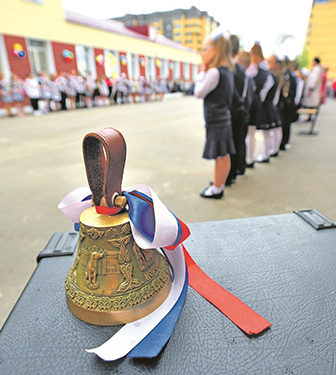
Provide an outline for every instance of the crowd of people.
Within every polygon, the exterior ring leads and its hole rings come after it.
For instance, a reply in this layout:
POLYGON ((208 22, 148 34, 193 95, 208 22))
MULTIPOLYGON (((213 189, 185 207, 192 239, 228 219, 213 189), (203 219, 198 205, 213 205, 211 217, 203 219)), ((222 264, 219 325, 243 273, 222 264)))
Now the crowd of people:
POLYGON ((8 116, 13 116, 13 108, 18 116, 24 116, 23 106, 25 97, 29 98, 31 107, 34 115, 39 116, 53 111, 93 107, 127 103, 132 102, 146 102, 154 100, 163 100, 166 93, 171 92, 171 93, 178 92, 188 93, 191 87, 191 83, 186 80, 180 79, 171 80, 160 77, 153 79, 149 79, 143 76, 138 77, 138 79, 128 79, 125 73, 116 78, 109 78, 103 75, 96 78, 90 73, 83 75, 73 69, 70 73, 62 72, 48 76, 43 70, 35 76, 28 72, 24 80, 20 79, 17 74, 12 74, 10 80, 5 79, 4 74, 0 73, 0 97, 4 107, 7 111, 8 116))
POLYGON ((290 148, 291 124, 299 119, 297 110, 301 107, 317 109, 324 101, 327 94, 327 69, 322 67, 319 57, 314 58, 311 71, 304 69, 299 69, 297 61, 292 61, 287 57, 274 54, 265 59, 260 42, 256 42, 249 52, 240 50, 238 37, 218 28, 204 41, 202 57, 203 63, 202 70, 197 76, 194 89, 195 96, 204 100, 204 115, 206 130, 206 139, 203 158, 215 160, 214 179, 200 194, 203 198, 221 199, 224 194, 224 188, 234 183, 236 177, 245 173, 246 168, 254 168, 256 162, 263 163, 269 163, 271 159, 277 157, 280 152, 290 148), (263 150, 261 155, 255 156, 256 148, 256 129, 263 132, 263 150))

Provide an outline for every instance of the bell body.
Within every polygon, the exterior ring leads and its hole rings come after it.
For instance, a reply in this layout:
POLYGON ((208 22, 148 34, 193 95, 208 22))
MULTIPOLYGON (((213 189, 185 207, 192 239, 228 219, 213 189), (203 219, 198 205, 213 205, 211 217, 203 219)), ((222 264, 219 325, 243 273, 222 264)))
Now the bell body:
POLYGON ((74 264, 67 275, 65 284, 67 304, 71 312, 80 319, 89 323, 97 325, 115 325, 127 323, 137 320, 149 314, 159 307, 168 296, 171 286, 171 278, 168 264, 165 258, 155 249, 142 249, 137 246, 132 235, 128 214, 126 211, 113 216, 97 214, 94 206, 81 213, 80 222, 80 233, 77 255, 74 264))

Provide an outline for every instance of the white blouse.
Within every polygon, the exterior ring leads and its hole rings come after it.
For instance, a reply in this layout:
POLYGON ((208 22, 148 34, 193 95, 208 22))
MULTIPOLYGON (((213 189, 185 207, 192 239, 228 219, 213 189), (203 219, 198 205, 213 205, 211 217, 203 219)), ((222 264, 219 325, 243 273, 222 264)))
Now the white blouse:
POLYGON ((204 98, 212 91, 216 88, 219 83, 220 77, 219 70, 216 68, 212 68, 207 71, 201 71, 196 77, 195 82, 194 95, 198 98, 204 98))

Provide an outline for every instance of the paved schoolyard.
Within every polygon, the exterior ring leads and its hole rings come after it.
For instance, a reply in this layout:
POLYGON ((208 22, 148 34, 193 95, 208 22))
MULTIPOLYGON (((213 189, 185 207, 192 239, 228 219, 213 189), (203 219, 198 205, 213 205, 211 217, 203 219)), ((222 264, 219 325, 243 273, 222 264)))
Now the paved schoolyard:
MULTIPOLYGON (((138 183, 148 184, 171 210, 186 223, 288 213, 298 209, 314 208, 336 221, 335 187, 336 177, 336 117, 336 102, 331 99, 322 108, 317 125, 320 134, 316 136, 299 135, 299 130, 308 129, 310 125, 304 122, 293 125, 291 148, 267 164, 260 164, 237 179, 235 184, 226 189, 224 199, 217 201, 201 199, 199 194, 212 178, 214 164, 201 158, 205 135, 202 116, 202 102, 193 97, 179 97, 160 102, 138 103, 54 113, 40 117, 29 115, 22 118, 0 118, 1 229, 0 278, 0 327, 4 321, 36 266, 36 256, 44 247, 54 232, 72 230, 72 224, 57 210, 57 205, 66 193, 75 188, 87 184, 82 156, 81 143, 85 133, 110 126, 117 128, 123 133, 127 144, 127 158, 123 186, 128 186, 138 183)), ((258 134, 258 147, 260 151, 262 136, 258 134)))

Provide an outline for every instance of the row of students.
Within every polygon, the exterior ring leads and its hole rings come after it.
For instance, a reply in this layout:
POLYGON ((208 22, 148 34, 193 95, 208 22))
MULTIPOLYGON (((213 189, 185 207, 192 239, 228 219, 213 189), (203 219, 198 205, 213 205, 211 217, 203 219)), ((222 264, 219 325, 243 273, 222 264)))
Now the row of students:
POLYGON ((3 74, 0 72, 0 98, 9 116, 12 116, 12 108, 15 107, 19 116, 23 116, 23 103, 26 95, 30 100, 34 115, 39 116, 52 110, 63 110, 79 108, 87 108, 95 106, 134 102, 146 102, 152 100, 163 100, 165 94, 176 89, 176 83, 171 82, 161 77, 154 79, 148 79, 142 76, 135 80, 128 79, 123 72, 119 78, 108 78, 104 75, 94 78, 91 73, 84 77, 78 72, 72 70, 70 73, 60 72, 49 77, 42 71, 36 77, 28 72, 24 81, 15 74, 12 75, 10 80, 6 80, 3 74))
POLYGON ((199 194, 204 198, 221 199, 224 194, 224 187, 232 184, 238 175, 244 175, 246 168, 253 168, 255 162, 269 163, 271 157, 277 157, 280 151, 288 149, 291 123, 297 120, 297 109, 307 101, 311 88, 305 86, 300 72, 295 72, 295 64, 287 58, 281 58, 275 55, 265 59, 260 43, 256 42, 250 52, 239 51, 239 40, 237 36, 229 34, 219 27, 204 41, 202 57, 203 63, 202 70, 196 78, 194 94, 199 98, 204 98, 204 115, 206 130, 206 140, 203 157, 215 160, 214 181, 199 194), (255 159, 255 148, 256 144, 255 133, 257 129, 263 132, 263 153, 255 159))

